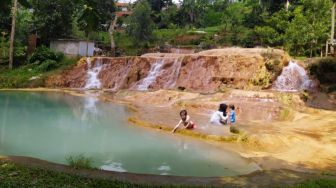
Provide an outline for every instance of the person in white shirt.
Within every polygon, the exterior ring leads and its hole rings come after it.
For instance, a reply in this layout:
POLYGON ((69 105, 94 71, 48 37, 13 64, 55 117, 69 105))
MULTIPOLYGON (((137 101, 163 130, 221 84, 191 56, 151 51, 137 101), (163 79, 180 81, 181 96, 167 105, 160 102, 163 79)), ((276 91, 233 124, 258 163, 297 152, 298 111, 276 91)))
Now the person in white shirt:
POLYGON ((177 125, 176 125, 172 131, 173 133, 177 130, 180 125, 184 125, 182 126, 186 129, 191 129, 195 128, 195 123, 192 121, 191 120, 190 116, 188 115, 186 110, 182 110, 181 112, 180 110, 180 115, 181 119, 177 125))
POLYGON ((228 120, 228 116, 226 110, 227 112, 227 105, 225 103, 221 103, 223 104, 220 104, 218 111, 215 112, 212 116, 210 121, 212 124, 225 125, 226 125, 228 120))

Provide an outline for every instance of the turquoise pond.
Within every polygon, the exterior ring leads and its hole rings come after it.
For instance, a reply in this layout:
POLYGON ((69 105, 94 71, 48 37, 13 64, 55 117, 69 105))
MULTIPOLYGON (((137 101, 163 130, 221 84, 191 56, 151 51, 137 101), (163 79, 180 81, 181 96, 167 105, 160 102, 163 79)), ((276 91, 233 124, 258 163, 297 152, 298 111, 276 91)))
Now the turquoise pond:
POLYGON ((59 92, 0 91, 0 154, 4 155, 25 156, 32 157, 63 164, 67 164, 67 157, 83 155, 92 159, 94 166, 105 170, 150 174, 206 177, 219 176, 232 176, 250 173, 260 168, 251 161, 245 159, 234 153, 197 140, 182 138, 177 135, 160 132, 133 126, 127 122, 128 112, 125 106, 100 101, 92 96, 83 97, 75 96, 59 92))

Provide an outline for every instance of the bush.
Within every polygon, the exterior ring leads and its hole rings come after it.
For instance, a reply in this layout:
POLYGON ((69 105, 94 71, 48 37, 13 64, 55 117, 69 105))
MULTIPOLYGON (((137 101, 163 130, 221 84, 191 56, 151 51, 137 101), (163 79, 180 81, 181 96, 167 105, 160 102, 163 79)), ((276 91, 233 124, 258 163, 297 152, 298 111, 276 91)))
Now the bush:
POLYGON ((69 165, 74 168, 76 169, 83 168, 90 169, 94 168, 92 166, 92 159, 90 158, 85 157, 83 154, 81 154, 77 156, 71 156, 66 159, 69 165))
POLYGON ((53 70, 59 67, 59 65, 55 60, 51 60, 50 59, 43 61, 37 68, 38 71, 42 72, 46 72, 52 70, 53 70))
POLYGON ((39 64, 47 60, 53 60, 57 62, 61 61, 64 56, 62 53, 57 53, 48 48, 44 46, 37 48, 31 57, 29 58, 28 63, 35 63, 37 62, 39 64))
POLYGON ((310 74, 314 76, 319 80, 321 84, 336 84, 336 58, 332 58, 331 57, 327 58, 323 58, 316 62, 309 65, 308 69, 310 74))

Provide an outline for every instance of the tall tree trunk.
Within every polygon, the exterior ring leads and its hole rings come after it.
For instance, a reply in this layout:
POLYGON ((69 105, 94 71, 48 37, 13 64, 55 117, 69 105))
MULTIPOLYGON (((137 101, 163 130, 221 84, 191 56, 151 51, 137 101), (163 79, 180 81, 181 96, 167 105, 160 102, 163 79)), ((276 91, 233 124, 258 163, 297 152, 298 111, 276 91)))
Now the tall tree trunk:
POLYGON ((335 30, 334 32, 335 26, 335 5, 336 3, 333 3, 332 10, 332 16, 331 23, 332 21, 331 26, 331 36, 330 41, 331 47, 330 51, 333 56, 334 54, 334 46, 333 48, 334 40, 334 34, 335 30))
POLYGON ((289 0, 286 0, 286 4, 285 5, 286 11, 288 11, 290 3, 289 4, 289 0))
POLYGON ((113 54, 111 54, 114 58, 115 54, 115 49, 116 47, 113 35, 117 21, 118 18, 117 13, 112 21, 111 19, 110 27, 109 28, 109 32, 111 43, 111 53, 113 54))
POLYGON ((17 6, 17 0, 14 0, 14 3, 12 9, 12 23, 11 32, 10 41, 9 58, 9 69, 12 69, 13 67, 13 58, 14 42, 15 28, 16 22, 17 6))

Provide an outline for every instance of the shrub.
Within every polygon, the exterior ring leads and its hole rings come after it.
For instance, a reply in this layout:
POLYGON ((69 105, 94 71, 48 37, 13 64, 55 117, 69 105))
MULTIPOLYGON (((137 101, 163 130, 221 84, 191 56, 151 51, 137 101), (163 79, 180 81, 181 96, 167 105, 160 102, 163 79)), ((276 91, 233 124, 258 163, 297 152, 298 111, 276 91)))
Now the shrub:
POLYGON ((28 63, 34 63, 36 62, 41 63, 47 60, 53 60, 57 62, 59 62, 64 57, 62 53, 57 53, 44 46, 37 48, 31 57, 29 58, 28 63))
POLYGON ((321 84, 336 84, 336 58, 332 58, 331 57, 327 58, 323 58, 316 62, 309 65, 308 69, 310 74, 314 76, 319 80, 321 84))
POLYGON ((59 65, 55 60, 51 60, 49 59, 44 61, 37 67, 37 69, 38 71, 45 72, 52 70, 53 70, 59 67, 59 65))
POLYGON ((88 169, 92 169, 93 168, 92 165, 92 159, 90 158, 85 157, 83 154, 81 154, 77 156, 71 156, 66 159, 69 165, 74 168, 77 169, 84 168, 88 169))

